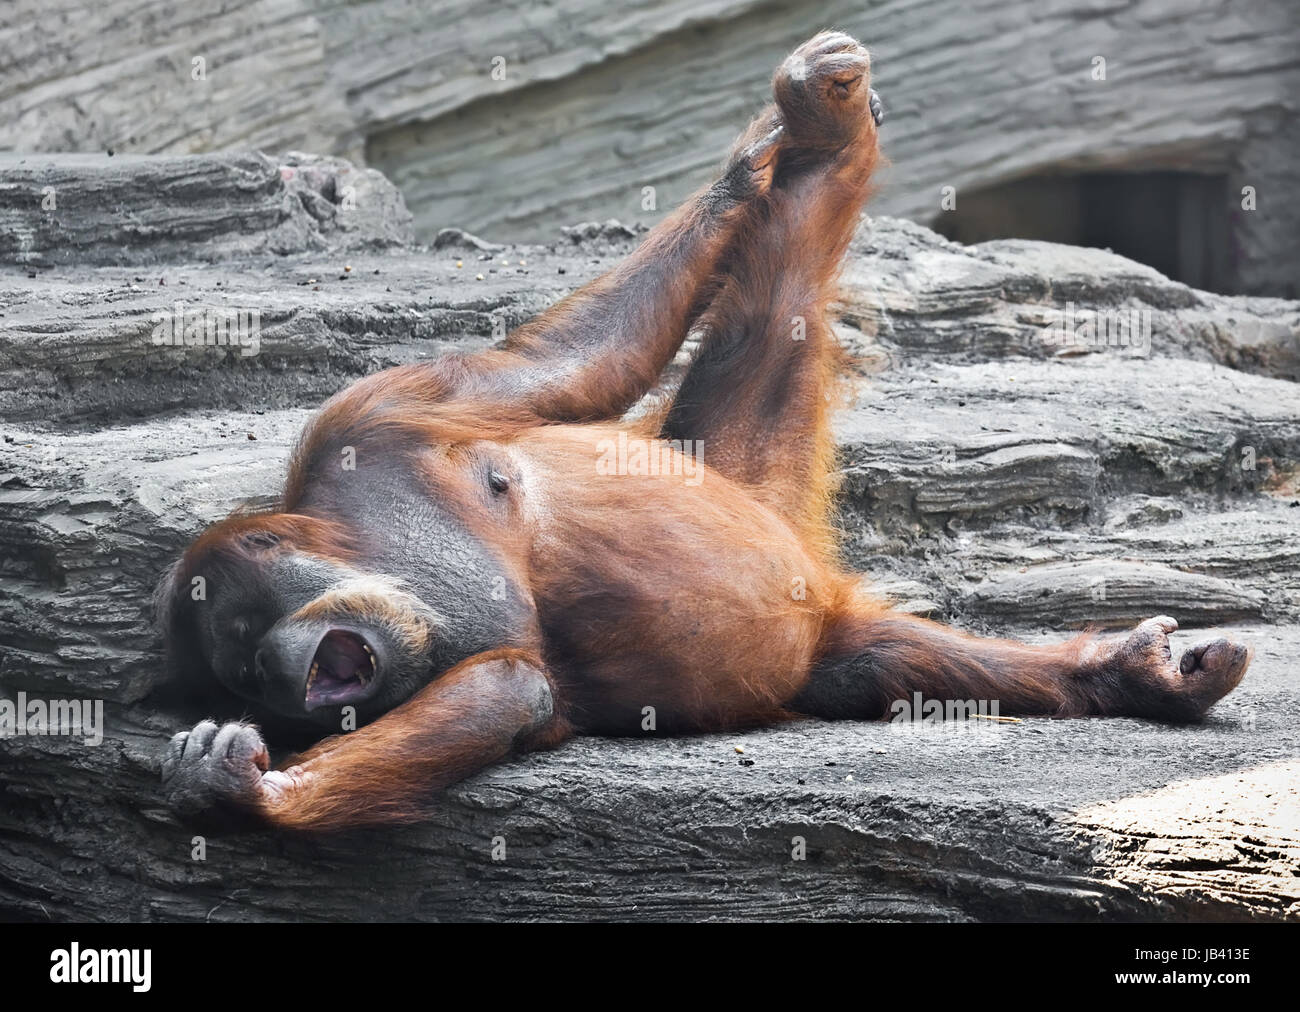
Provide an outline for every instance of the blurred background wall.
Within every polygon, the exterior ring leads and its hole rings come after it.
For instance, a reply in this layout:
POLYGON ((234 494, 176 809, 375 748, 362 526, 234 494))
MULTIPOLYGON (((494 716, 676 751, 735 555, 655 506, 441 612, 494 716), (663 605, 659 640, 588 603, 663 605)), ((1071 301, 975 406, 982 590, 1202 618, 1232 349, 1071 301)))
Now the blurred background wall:
POLYGON ((1300 2, 1289 0, 823 0, 802 3, 749 0, 352 0, 1 0, 0 5, 0 149, 22 151, 190 152, 255 147, 274 153, 294 149, 340 154, 383 171, 402 188, 423 238, 454 225, 499 240, 553 239, 562 225, 591 218, 653 221, 708 178, 739 129, 766 99, 771 71, 792 47, 824 26, 842 27, 869 45, 888 116, 882 138, 892 163, 873 211, 913 218, 963 242, 1014 235, 1110 247, 1191 284, 1219 291, 1300 296, 1300 29, 1300 2))

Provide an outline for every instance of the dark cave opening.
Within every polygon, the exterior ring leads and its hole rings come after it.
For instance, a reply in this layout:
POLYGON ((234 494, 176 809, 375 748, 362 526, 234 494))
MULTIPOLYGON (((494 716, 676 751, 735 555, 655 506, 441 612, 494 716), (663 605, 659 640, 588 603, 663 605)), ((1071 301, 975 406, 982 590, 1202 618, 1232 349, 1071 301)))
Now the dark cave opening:
POLYGON ((1067 175, 1039 175, 973 191, 959 191, 955 207, 938 215, 932 226, 944 237, 967 244, 1002 238, 1035 239, 1108 249, 1154 268, 1174 280, 1209 291, 1231 293, 1237 289, 1228 257, 1230 216, 1227 180, 1223 175, 1162 171, 1158 172, 1114 172, 1067 175))

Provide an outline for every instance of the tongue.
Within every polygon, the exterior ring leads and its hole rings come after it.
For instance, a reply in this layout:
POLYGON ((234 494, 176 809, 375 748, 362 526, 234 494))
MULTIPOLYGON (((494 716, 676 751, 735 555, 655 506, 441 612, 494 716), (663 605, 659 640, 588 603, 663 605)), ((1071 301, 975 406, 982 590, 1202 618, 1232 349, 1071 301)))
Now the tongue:
POLYGON ((321 666, 321 674, 329 673, 336 678, 347 681, 353 680, 358 674, 369 670, 370 662, 361 638, 349 632, 335 630, 327 633, 317 651, 316 659, 321 666))
POLYGON ((364 640, 352 633, 340 630, 332 630, 326 634, 319 645, 313 660, 316 670, 314 676, 309 676, 307 702, 328 702, 350 697, 364 688, 364 680, 369 678, 373 670, 370 656, 366 650, 364 640))

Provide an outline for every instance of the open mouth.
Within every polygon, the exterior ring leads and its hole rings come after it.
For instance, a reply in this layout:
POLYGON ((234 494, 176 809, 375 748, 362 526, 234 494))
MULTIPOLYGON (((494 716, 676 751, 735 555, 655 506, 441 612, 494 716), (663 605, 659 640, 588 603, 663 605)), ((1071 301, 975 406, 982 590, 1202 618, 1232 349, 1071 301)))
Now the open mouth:
POLYGON ((328 631, 320 642, 312 661, 307 680, 305 701, 308 707, 352 701, 366 695, 377 674, 377 659, 374 651, 363 637, 349 631, 336 629, 328 631))

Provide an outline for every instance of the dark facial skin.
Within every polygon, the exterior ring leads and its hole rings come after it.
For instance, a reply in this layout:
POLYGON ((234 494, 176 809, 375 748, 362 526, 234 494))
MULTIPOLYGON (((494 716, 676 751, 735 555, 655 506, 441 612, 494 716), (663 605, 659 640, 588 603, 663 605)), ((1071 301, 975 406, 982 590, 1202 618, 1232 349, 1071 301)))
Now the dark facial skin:
POLYGON ((346 706, 354 707, 358 724, 368 722, 400 704, 430 680, 468 656, 509 643, 527 641, 535 625, 528 597, 518 589, 503 559, 471 531, 468 521, 510 527, 510 496, 523 494, 508 462, 485 450, 436 462, 446 479, 440 498, 428 495, 428 476, 417 479, 413 461, 391 453, 364 472, 360 467, 314 485, 310 493, 333 497, 335 513, 350 517, 362 555, 345 563, 300 550, 265 531, 240 534, 240 551, 196 559, 191 572, 204 577, 206 600, 192 601, 189 585, 175 588, 177 625, 169 638, 194 648, 187 664, 199 659, 219 683, 269 713, 339 730, 346 706))

